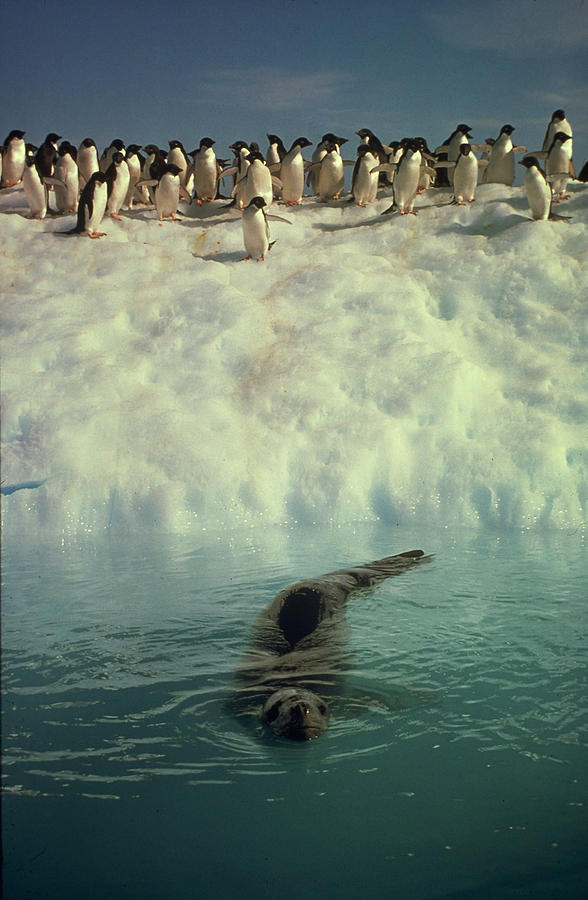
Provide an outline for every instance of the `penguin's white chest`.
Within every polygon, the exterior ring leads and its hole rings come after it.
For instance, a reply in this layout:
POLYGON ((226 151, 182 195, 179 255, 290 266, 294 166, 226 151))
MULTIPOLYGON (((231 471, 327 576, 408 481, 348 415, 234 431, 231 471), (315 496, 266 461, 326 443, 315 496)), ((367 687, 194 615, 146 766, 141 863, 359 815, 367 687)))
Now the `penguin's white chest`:
POLYGON ((288 154, 283 160, 280 172, 280 179, 282 183, 282 196, 284 201, 289 202, 299 202, 301 198, 304 186, 304 161, 300 152, 293 155, 288 154))
POLYGON ((401 212, 406 211, 411 211, 418 186, 420 174, 421 153, 419 152, 403 158, 395 176, 394 183, 394 194, 395 202, 401 212))
POLYGON ((9 184, 14 184, 21 180, 24 172, 25 164, 25 143, 22 138, 11 141, 2 159, 2 178, 4 183, 9 184))
POLYGON ((551 206, 551 189, 543 176, 536 167, 527 170, 524 180, 524 186, 531 211, 532 216, 534 220, 544 220, 549 218, 551 206))
POLYGON ((378 183, 378 172, 370 172, 379 163, 371 153, 366 153, 360 160, 355 176, 353 180, 352 191, 354 196, 355 202, 359 204, 370 203, 374 201, 377 193, 378 183))
POLYGON ((320 200, 327 200, 337 196, 343 187, 344 177, 344 170, 342 158, 339 153, 334 152, 327 153, 321 162, 319 175, 318 188, 318 195, 320 200))
POLYGON ((29 207, 31 217, 42 219, 45 217, 47 208, 47 195, 45 186, 40 179, 35 166, 25 166, 22 177, 23 188, 29 207))
POLYGON ((105 213, 107 201, 107 183, 97 183, 94 188, 93 195, 93 207, 91 216, 88 213, 88 208, 86 208, 86 232, 93 233, 97 231, 105 213))
POLYGON ((202 200, 210 200, 214 199, 216 195, 217 173, 217 167, 216 156, 211 147, 198 151, 194 159, 194 186, 196 197, 202 200))
POLYGON ((470 152, 468 155, 459 159, 454 171, 454 195, 457 201, 463 200, 470 201, 474 199, 478 178, 478 162, 474 155, 470 152))
POLYGON ((246 181, 246 188, 244 200, 246 207, 252 199, 257 196, 261 196, 265 201, 266 207, 270 206, 273 200, 273 190, 270 169, 259 160, 255 160, 250 166, 247 172, 246 181))

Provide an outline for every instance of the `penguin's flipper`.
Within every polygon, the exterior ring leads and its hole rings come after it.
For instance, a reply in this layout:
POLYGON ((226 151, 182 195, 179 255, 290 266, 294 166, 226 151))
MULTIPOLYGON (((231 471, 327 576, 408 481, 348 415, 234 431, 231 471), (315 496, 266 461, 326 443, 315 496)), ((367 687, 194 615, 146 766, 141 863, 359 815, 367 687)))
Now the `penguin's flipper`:
POLYGON ((346 166, 355 166, 356 161, 354 160, 343 160, 343 165, 346 166))
POLYGON ((60 179, 54 176, 44 176, 42 180, 45 185, 49 185, 58 186, 66 189, 66 184, 60 179))
POLYGON ((565 216, 551 212, 550 213, 548 219, 551 221, 570 221, 572 217, 568 216, 565 216))
POLYGON ((277 162, 279 163, 273 163, 268 166, 269 169, 271 173, 279 172, 281 168, 281 163, 277 162))
POLYGON ((188 192, 184 186, 184 185, 180 184, 180 194, 190 205, 192 201, 192 199, 190 193, 188 192))
POLYGON ((565 178, 569 176, 567 172, 558 172, 556 173, 550 173, 550 174, 546 176, 546 181, 551 182, 561 178, 565 178))
POLYGON ((266 219, 270 219, 270 220, 282 222, 287 224, 291 224, 293 223, 289 220, 277 215, 266 213, 266 219))
POLYGON ((457 165, 455 161, 444 160, 440 160, 434 163, 435 168, 453 168, 457 165))
POLYGON ((530 153, 525 154, 528 156, 533 156, 539 159, 547 159, 548 155, 548 151, 534 151, 530 153))
POLYGON ((234 174, 239 171, 237 166, 229 166, 221 171, 218 176, 220 180, 220 178, 224 178, 225 176, 234 174))
POLYGON ((272 186, 279 190, 281 190, 283 186, 281 180, 275 176, 272 176, 271 180, 272 182, 272 186))
POLYGON ((135 187, 140 187, 144 186, 149 187, 156 187, 160 182, 156 179, 147 179, 145 180, 139 180, 135 187))
POLYGON ((492 148, 489 144, 471 144, 471 150, 477 152, 490 152, 492 148))
POLYGON ((449 145, 445 144, 438 147, 434 150, 434 155, 435 155, 448 152, 449 148, 449 145))
POLYGON ((478 167, 481 168, 486 168, 489 164, 489 160, 487 159, 479 159, 478 162, 478 167))
POLYGON ((435 169, 425 165, 421 167, 421 171, 430 176, 434 176, 436 174, 435 169))
POLYGON ((526 146, 520 145, 518 145, 513 147, 513 151, 516 153, 526 153, 527 149, 526 146))
POLYGON ((383 163, 369 170, 371 175, 376 172, 385 172, 391 174, 395 172, 397 168, 397 163, 383 163))

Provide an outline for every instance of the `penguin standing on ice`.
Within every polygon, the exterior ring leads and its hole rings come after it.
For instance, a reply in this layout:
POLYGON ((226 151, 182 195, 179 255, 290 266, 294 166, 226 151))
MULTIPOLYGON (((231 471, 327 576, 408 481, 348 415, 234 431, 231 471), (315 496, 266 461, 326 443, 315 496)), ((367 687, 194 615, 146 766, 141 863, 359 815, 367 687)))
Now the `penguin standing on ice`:
MULTIPOLYGON (((123 206, 131 210, 135 201, 135 196, 136 186, 141 177, 142 167, 144 160, 140 154, 140 147, 136 144, 129 144, 126 149, 126 154, 125 159, 129 173, 129 184, 123 206)), ((148 203, 149 198, 146 188, 143 188, 144 194, 139 194, 139 198, 140 202, 148 203)))
POLYGON ((556 215, 552 211, 552 191, 538 160, 535 156, 528 156, 519 162, 526 170, 523 183, 531 211, 533 221, 568 218, 556 215))
POLYGON ((79 173, 81 180, 81 187, 86 184, 93 173, 99 170, 98 150, 95 141, 91 138, 85 138, 79 145, 77 157, 77 162, 79 173))
POLYGON ((181 196, 191 204, 191 198, 181 183, 180 178, 180 169, 177 165, 166 163, 163 167, 159 178, 153 178, 144 183, 155 189, 155 204, 160 226, 165 218, 169 218, 173 221, 178 221, 177 213, 180 197, 181 196))
POLYGON ((468 143, 460 145, 458 157, 454 164, 447 161, 442 161, 435 164, 437 168, 453 169, 453 183, 454 195, 453 202, 460 206, 474 201, 476 189, 478 182, 479 168, 485 168, 488 164, 486 160, 478 160, 473 151, 472 146, 468 143))
POLYGON ((115 152, 121 152, 125 155, 125 145, 121 138, 113 140, 109 146, 103 152, 102 156, 100 157, 99 164, 100 171, 106 172, 112 162, 112 158, 115 152))
POLYGON ((87 233, 89 237, 94 239, 104 236, 104 232, 99 232, 98 228, 105 213, 107 201, 107 178, 105 173, 98 171, 91 175, 80 196, 78 207, 78 217, 76 226, 68 232, 61 232, 66 235, 87 233))
POLYGON ((556 109, 553 113, 550 121, 548 125, 542 147, 542 151, 548 151, 552 144, 555 136, 559 131, 570 136, 570 140, 567 148, 570 158, 570 174, 573 178, 575 174, 572 161, 573 151, 573 131, 569 122, 563 109, 556 109))
POLYGON ((121 220, 119 212, 127 197, 130 183, 130 174, 125 155, 118 151, 113 154, 111 163, 105 173, 108 181, 108 191, 107 210, 112 219, 121 220))
POLYGON ((59 146, 57 158, 54 169, 54 177, 60 181, 54 185, 56 209, 61 213, 77 212, 79 188, 79 172, 77 164, 77 148, 67 141, 63 141, 59 146))
POLYGON ((155 194, 153 188, 149 183, 153 181, 158 182, 161 175, 166 164, 166 158, 162 150, 157 145, 149 143, 141 149, 147 154, 144 161, 141 178, 137 186, 148 192, 150 202, 155 205, 155 194))
MULTIPOLYGON (((470 137, 471 127, 464 123, 460 123, 445 142, 440 146, 435 149, 434 154, 440 162, 446 159, 450 162, 456 162, 459 152, 459 148, 461 144, 470 142, 470 137)), ((448 184, 452 186, 453 182, 453 174, 452 167, 447 167, 447 178, 448 184)))
POLYGON ((324 144, 325 154, 320 162, 313 164, 312 168, 318 168, 318 182, 316 188, 317 199, 321 202, 326 202, 332 199, 338 200, 344 184, 344 164, 350 165, 354 163, 342 160, 338 144, 327 140, 324 144))
POLYGON ((287 206, 300 205, 304 188, 305 161, 302 156, 302 150, 313 145, 306 137, 297 137, 282 161, 279 174, 282 185, 282 199, 287 206))
POLYGON ((207 136, 200 140, 198 149, 193 150, 189 155, 193 157, 193 183, 194 197, 199 205, 205 202, 213 202, 217 195, 220 171, 219 165, 214 149, 215 141, 207 136))
POLYGON ((556 132, 547 154, 546 168, 547 178, 551 185, 554 203, 560 200, 570 199, 567 193, 567 186, 570 175, 572 138, 564 132, 556 132))
POLYGON ((355 163, 352 178, 351 190, 355 204, 361 207, 365 207, 369 203, 373 202, 376 198, 378 187, 378 171, 373 171, 378 164, 378 160, 367 144, 360 144, 357 151, 357 159, 355 163))
POLYGON ((4 142, 1 163, 2 163, 1 174, 0 187, 6 188, 14 186, 20 182, 22 178, 25 166, 25 158, 26 154, 24 138, 26 131, 12 130, 8 135, 4 142))
MULTIPOLYGON (((421 175, 422 155, 419 142, 414 139, 410 139, 406 142, 404 152, 396 168, 393 184, 394 203, 383 214, 390 212, 397 208, 402 216, 409 213, 417 215, 413 207, 421 175)), ((390 164, 385 164, 376 168, 385 171, 391 169, 390 164)))
POLYGON ((270 169, 261 153, 253 151, 249 153, 248 159, 249 165, 245 177, 245 183, 243 195, 245 207, 249 204, 254 197, 262 197, 265 201, 265 206, 268 210, 272 203, 274 195, 274 188, 281 189, 281 182, 271 173, 270 169))
POLYGON ((188 159, 188 155, 185 150, 182 143, 178 140, 169 140, 169 145, 170 149, 167 155, 167 162, 176 165, 180 168, 180 182, 185 188, 190 168, 190 163, 188 159))
POLYGON ((321 162, 327 152, 326 147, 326 143, 334 143, 339 148, 345 143, 347 143, 347 139, 336 135, 333 133, 325 133, 313 152, 306 183, 311 188, 312 192, 316 195, 318 191, 318 182, 320 169, 316 164, 321 162))
POLYGON ((499 136, 494 143, 489 153, 488 164, 483 177, 484 183, 498 183, 512 186, 515 178, 515 153, 526 152, 526 147, 513 145, 511 136, 515 129, 511 124, 504 124, 501 129, 499 136))
POLYGON ((265 211, 265 200, 259 196, 251 199, 250 203, 246 206, 242 213, 242 226, 245 249, 248 255, 243 259, 248 260, 253 258, 259 261, 264 261, 266 253, 272 248, 274 242, 270 242, 270 236, 268 218, 290 224, 289 220, 273 215, 268 215, 265 211))
POLYGON ((35 163, 34 156, 28 154, 25 158, 25 167, 22 174, 22 182, 24 191, 30 211, 26 218, 31 219, 37 219, 41 220, 45 218, 47 210, 47 191, 44 183, 40 176, 35 163))
MULTIPOLYGON (((276 167, 277 172, 287 151, 281 139, 277 135, 268 133, 267 136, 269 144, 265 159, 267 164, 270 168, 270 172, 272 165, 276 167)), ((273 198, 277 200, 281 198, 281 187, 274 186, 273 198)))

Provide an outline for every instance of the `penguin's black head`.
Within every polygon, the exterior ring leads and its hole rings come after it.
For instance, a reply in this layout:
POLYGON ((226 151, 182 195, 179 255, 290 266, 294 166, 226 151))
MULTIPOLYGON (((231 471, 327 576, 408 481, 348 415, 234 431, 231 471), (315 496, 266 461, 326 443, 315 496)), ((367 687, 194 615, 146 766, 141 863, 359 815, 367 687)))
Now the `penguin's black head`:
POLYGON ((312 142, 310 142, 307 138, 303 137, 299 137, 293 141, 292 145, 292 149, 297 145, 303 148, 312 146, 312 142))
POLYGON ((266 135, 270 144, 276 143, 281 145, 282 141, 277 135, 268 133, 267 135, 266 135))
POLYGON ((157 145, 151 143, 146 145, 142 149, 143 151, 151 155, 152 154, 156 155, 161 155, 161 152, 157 145))
POLYGON ((114 139, 109 146, 114 148, 119 151, 120 151, 124 150, 125 146, 124 142, 120 139, 114 139))
POLYGON ((215 144, 214 140, 208 137, 205 137, 200 140, 200 144, 199 145, 200 149, 206 148, 210 148, 215 144))
POLYGON ((162 175, 167 173, 175 176, 179 175, 182 170, 180 167, 174 164, 166 164, 163 168, 161 173, 162 175))
POLYGON ((133 155, 136 155, 141 149, 139 145, 135 144, 129 144, 126 149, 126 153, 127 157, 129 157, 133 155))
POLYGON ((115 166, 119 166, 125 160, 125 156, 122 152, 118 151, 117 151, 113 154, 112 158, 112 162, 113 162, 115 166))
POLYGON ((67 153, 75 160, 77 157, 77 149, 68 141, 64 141, 59 145, 58 152, 59 156, 64 157, 67 153))
POLYGON ((513 133, 515 129, 515 127, 509 124, 504 124, 500 130, 500 134, 505 134, 509 135, 513 133))
POLYGON ((26 132, 18 130, 12 130, 9 134, 4 142, 6 146, 11 140, 15 139, 22 140, 26 132))
POLYGON ((93 173, 88 181, 88 184, 93 183, 98 183, 103 184, 107 182, 107 178, 106 174, 100 171, 98 171, 93 173))
POLYGON ((248 162, 251 163, 255 161, 259 161, 265 164, 265 160, 263 156, 260 152, 256 151, 250 151, 247 157, 248 162))
POLYGON ((82 146, 86 148, 92 147, 96 147, 96 145, 95 141, 91 138, 87 137, 82 141, 80 146, 82 146))
POLYGON ((560 121, 564 119, 565 119, 565 111, 562 109, 558 109, 553 112, 552 117, 552 121, 560 121))
POLYGON ((229 149, 233 150, 235 155, 239 155, 242 149, 249 149, 248 144, 241 140, 239 140, 230 145, 229 144, 229 149))
POLYGON ((360 144, 357 149, 357 156, 361 158, 367 154, 372 152, 370 148, 367 144, 360 144))
POLYGON ((465 135, 469 133, 471 130, 471 126, 468 125, 464 123, 460 123, 456 128, 456 133, 460 132, 465 135))
POLYGON ((528 156, 521 159, 518 163, 528 169, 534 167, 539 168, 539 162, 535 156, 528 156))
POLYGON ((266 206, 266 202, 261 196, 257 196, 252 199, 248 205, 248 207, 256 207, 257 209, 261 209, 266 206))
POLYGON ((345 143, 346 143, 348 139, 337 136, 333 133, 327 133, 322 136, 321 143, 331 142, 340 146, 345 143))
POLYGON ((553 138, 554 142, 559 141, 560 143, 564 143, 565 141, 570 140, 570 135, 567 134, 563 132, 557 132, 553 138))
POLYGON ((336 142, 330 141, 323 141, 323 148, 327 153, 338 152, 338 146, 336 142))
POLYGON ((55 133, 50 133, 46 136, 44 144, 45 143, 49 143, 56 144, 59 139, 60 141, 62 136, 55 133))
POLYGON ((362 128, 357 131, 356 132, 356 136, 357 135, 363 140, 374 136, 372 131, 366 128, 362 128))
POLYGON ((466 156, 471 152, 471 145, 468 143, 462 143, 459 148, 459 151, 461 155, 466 156))
POLYGON ((25 149, 27 157, 34 157, 34 155, 38 151, 38 147, 35 145, 31 143, 26 143, 25 145, 25 149))

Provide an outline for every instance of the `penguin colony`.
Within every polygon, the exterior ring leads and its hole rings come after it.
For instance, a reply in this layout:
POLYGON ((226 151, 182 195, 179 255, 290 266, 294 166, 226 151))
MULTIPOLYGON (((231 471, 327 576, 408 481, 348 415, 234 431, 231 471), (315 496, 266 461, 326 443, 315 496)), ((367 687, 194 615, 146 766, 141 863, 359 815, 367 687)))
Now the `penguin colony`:
POLYGON ((330 133, 324 134, 308 162, 301 154, 313 144, 305 137, 297 137, 288 150, 276 134, 268 134, 268 147, 264 156, 256 142, 235 141, 231 146, 233 161, 216 158, 213 139, 204 136, 196 149, 187 152, 180 141, 171 140, 167 151, 154 144, 127 144, 116 138, 100 157, 94 139, 86 138, 76 147, 56 133, 50 133, 39 147, 24 141, 24 131, 12 130, 1 148, 0 187, 23 186, 30 212, 28 218, 42 219, 47 215, 77 214, 76 226, 62 234, 85 234, 94 239, 104 235, 99 228, 105 216, 120 221, 120 209, 131 210, 138 204, 154 205, 160 225, 164 219, 176 220, 180 202, 206 204, 221 198, 240 211, 247 259, 263 260, 271 245, 268 220, 290 221, 267 212, 274 201, 293 208, 301 204, 306 185, 319 203, 339 199, 344 188, 344 166, 353 166, 349 199, 362 208, 374 201, 380 188, 392 193, 393 203, 384 213, 415 214, 415 197, 434 187, 453 187, 453 204, 465 205, 474 201, 478 182, 514 185, 516 154, 525 154, 519 162, 525 168, 524 185, 533 220, 564 219, 553 212, 553 204, 568 199, 567 184, 575 175, 572 159, 573 132, 563 109, 557 109, 550 119, 541 149, 527 153, 526 147, 512 144, 513 125, 505 124, 497 137, 478 144, 471 143, 471 127, 460 123, 444 143, 431 152, 424 137, 405 138, 385 144, 366 127, 355 132, 359 139, 355 160, 344 159, 340 149, 349 139, 330 133), (230 198, 220 192, 228 177, 233 178, 230 198))

